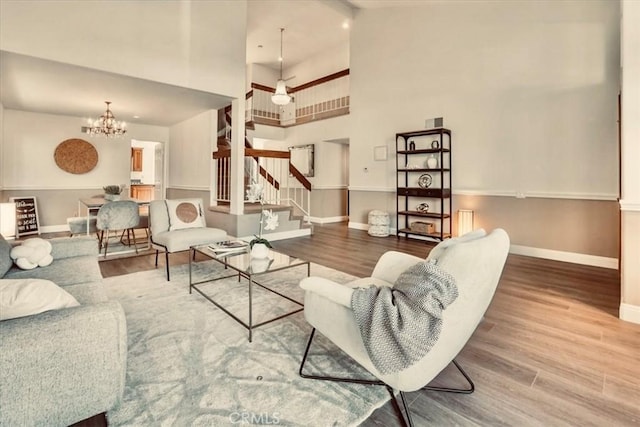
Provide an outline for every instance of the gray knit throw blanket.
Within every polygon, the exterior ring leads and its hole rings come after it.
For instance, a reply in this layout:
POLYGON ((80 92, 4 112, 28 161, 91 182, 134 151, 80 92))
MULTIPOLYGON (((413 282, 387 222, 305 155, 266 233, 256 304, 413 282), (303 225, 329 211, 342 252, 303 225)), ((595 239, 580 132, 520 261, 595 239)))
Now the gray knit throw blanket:
POLYGON ((442 311, 458 297, 458 290, 454 278, 431 262, 425 261, 412 266, 401 274, 396 281, 393 288, 371 286, 367 288, 356 288, 352 295, 351 304, 366 350, 375 367, 383 374, 390 374, 407 368, 426 355, 439 338, 442 326, 442 311))

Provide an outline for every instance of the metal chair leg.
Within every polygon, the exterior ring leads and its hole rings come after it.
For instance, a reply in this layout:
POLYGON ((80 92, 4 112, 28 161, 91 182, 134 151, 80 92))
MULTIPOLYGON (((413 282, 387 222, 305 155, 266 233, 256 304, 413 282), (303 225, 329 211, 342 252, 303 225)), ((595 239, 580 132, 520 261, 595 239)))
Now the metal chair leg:
POLYGON ((133 229, 129 229, 128 231, 127 229, 127 234, 129 237, 129 231, 131 231, 131 233, 133 236, 133 242, 136 255, 137 253, 138 255, 137 239, 136 241, 135 230, 133 229))
POLYGON ((308 355, 316 330, 317 329, 313 328, 299 369, 299 375, 303 378, 321 380, 331 381, 338 382, 344 382, 361 384, 370 385, 385 385, 382 381, 376 380, 370 380, 355 378, 334 377, 330 376, 320 376, 316 375, 306 374, 303 371, 308 355))
MULTIPOLYGON (((405 412, 403 412, 391 387, 381 381, 369 380, 354 378, 345 378, 307 374, 303 372, 309 353, 311 345, 315 335, 316 330, 314 327, 311 332, 299 370, 299 374, 302 378, 340 382, 344 382, 371 385, 385 385, 392 398, 392 404, 403 426, 413 427, 413 423, 404 392, 400 391, 400 399, 405 412)), ((451 361, 465 378, 469 384, 469 388, 465 389, 461 389, 427 386, 424 387, 420 390, 425 390, 466 394, 474 393, 475 388, 474 384, 469 376, 455 360, 451 361)))
POLYGON ((158 260, 159 250, 156 250, 155 253, 155 266, 157 269, 158 264, 158 260))
POLYGON ((165 251, 165 261, 166 267, 167 281, 170 281, 169 261, 169 252, 167 251, 165 251))
POLYGON ((424 386, 421 390, 437 391, 442 392, 447 392, 463 394, 469 394, 473 393, 475 389, 475 385, 470 377, 462 368, 454 358, 452 362, 458 370, 464 377, 469 385, 469 387, 464 389, 443 387, 428 386, 424 386))
POLYGON ((108 245, 109 239, 109 235, 110 231, 108 229, 107 231, 107 237, 105 242, 104 240, 104 256, 106 259, 107 255, 108 245))
POLYGON ((299 375, 304 378, 310 379, 352 383, 367 385, 374 385, 378 386, 382 385, 386 387, 390 394, 392 399, 392 403, 397 414, 402 423, 402 425, 411 427, 413 426, 410 414, 406 404, 404 394, 400 392, 401 399, 406 413, 406 419, 399 406, 392 388, 383 382, 378 380, 370 380, 355 378, 349 378, 313 375, 304 373, 303 371, 316 330, 317 329, 313 328, 299 369, 299 375))
POLYGON ((391 397, 391 401, 395 411, 403 426, 413 427, 413 424, 410 412, 408 406, 406 402, 406 397, 403 391, 399 392, 401 402, 404 409, 404 413, 401 409, 393 390, 390 386, 386 385, 387 390, 391 397))

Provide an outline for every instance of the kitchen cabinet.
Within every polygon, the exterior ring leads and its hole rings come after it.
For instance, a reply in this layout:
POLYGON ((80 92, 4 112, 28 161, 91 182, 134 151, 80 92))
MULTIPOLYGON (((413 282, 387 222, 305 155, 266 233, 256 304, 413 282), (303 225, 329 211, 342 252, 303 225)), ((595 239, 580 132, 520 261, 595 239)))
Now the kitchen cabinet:
POLYGON ((139 185, 133 184, 131 186, 130 197, 142 201, 150 201, 153 199, 154 191, 154 185, 139 185))
POLYGON ((133 147, 131 149, 131 170, 135 172, 142 172, 143 168, 143 148, 139 148, 133 147))

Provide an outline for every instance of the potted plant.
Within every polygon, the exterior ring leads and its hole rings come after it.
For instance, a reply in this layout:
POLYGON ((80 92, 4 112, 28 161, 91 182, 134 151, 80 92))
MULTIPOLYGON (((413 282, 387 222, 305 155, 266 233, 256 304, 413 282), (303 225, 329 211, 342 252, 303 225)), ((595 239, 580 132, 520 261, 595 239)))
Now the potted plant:
POLYGON ((120 195, 123 190, 124 190, 124 185, 108 185, 104 187, 103 188, 105 194, 104 196, 105 200, 113 201, 118 200, 120 199, 120 195))
POLYGON ((263 237, 263 230, 275 230, 279 224, 277 214, 270 210, 264 209, 265 201, 264 201, 262 184, 252 183, 247 191, 248 200, 252 202, 258 201, 261 205, 259 228, 259 234, 254 236, 254 238, 249 243, 251 250, 251 254, 252 258, 265 258, 268 256, 269 250, 272 246, 268 240, 263 237))

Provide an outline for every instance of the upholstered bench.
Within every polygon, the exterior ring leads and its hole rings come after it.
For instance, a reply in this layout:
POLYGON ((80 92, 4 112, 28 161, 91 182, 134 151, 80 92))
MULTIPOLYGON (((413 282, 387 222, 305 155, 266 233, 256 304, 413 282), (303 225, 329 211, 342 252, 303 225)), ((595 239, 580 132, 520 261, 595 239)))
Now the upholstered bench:
POLYGON ((155 264, 157 268, 159 251, 164 251, 165 257, 167 280, 170 281, 169 258, 169 253, 173 253, 188 250, 191 246, 211 243, 228 240, 226 231, 217 228, 207 227, 205 220, 202 199, 152 200, 149 207, 149 218, 151 234, 151 245, 156 251, 155 264))
POLYGON ((90 234, 97 233, 96 222, 98 217, 94 216, 89 216, 89 233, 87 233, 87 216, 83 217, 73 217, 67 218, 67 223, 71 236, 75 235, 90 234))

